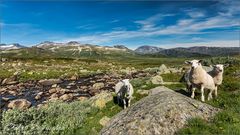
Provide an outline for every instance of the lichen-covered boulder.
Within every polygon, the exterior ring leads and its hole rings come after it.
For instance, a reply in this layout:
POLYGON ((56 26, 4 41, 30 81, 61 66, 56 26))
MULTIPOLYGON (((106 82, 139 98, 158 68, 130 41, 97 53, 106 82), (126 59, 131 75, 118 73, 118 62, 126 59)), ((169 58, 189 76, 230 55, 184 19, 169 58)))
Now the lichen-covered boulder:
POLYGON ((220 110, 205 103, 190 98, 165 87, 161 86, 162 87, 157 87, 151 90, 150 94, 146 97, 134 104, 130 107, 122 111, 111 119, 107 124, 101 131, 100 134, 105 135, 116 135, 114 134, 123 135, 172 135, 186 124, 188 119, 199 117, 207 120, 220 110))

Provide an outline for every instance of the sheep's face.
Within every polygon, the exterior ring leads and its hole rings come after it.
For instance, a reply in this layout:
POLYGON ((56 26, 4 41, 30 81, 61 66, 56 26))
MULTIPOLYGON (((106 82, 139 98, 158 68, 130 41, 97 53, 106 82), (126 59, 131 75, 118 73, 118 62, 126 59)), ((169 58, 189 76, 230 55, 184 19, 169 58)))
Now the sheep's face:
POLYGON ((185 61, 186 64, 191 64, 192 69, 194 69, 198 67, 198 66, 202 66, 201 65, 202 60, 193 60, 191 61, 185 61))
POLYGON ((125 79, 121 81, 123 82, 125 89, 126 87, 127 92, 130 91, 130 84, 129 79, 125 79))
POLYGON ((220 73, 221 71, 222 73, 224 69, 224 65, 220 64, 215 65, 213 66, 214 70, 220 73))

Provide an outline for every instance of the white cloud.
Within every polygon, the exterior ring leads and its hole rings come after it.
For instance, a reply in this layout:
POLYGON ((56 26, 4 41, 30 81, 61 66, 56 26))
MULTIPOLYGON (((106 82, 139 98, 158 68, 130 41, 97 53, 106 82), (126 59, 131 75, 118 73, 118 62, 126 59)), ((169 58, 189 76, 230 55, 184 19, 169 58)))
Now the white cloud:
POLYGON ((200 18, 205 16, 203 12, 197 11, 188 11, 188 15, 192 18, 200 18))

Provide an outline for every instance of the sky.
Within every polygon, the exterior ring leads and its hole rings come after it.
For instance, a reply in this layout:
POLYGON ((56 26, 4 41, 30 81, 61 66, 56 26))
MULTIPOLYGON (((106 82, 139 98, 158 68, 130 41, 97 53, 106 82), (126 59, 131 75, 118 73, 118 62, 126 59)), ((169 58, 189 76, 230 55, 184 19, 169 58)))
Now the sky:
POLYGON ((26 46, 32 46, 44 41, 62 42, 77 41, 81 43, 85 43, 99 45, 106 45, 110 46, 117 45, 124 45, 133 49, 143 45, 151 45, 165 48, 199 46, 239 46, 240 30, 240 1, 231 1, 227 0, 215 1, 211 0, 191 1, 183 1, 177 0, 169 2, 165 1, 116 1, 112 0, 104 1, 100 1, 60 0, 46 0, 42 1, 36 0, 1 0, 0 7, 1 43, 19 43, 26 46))

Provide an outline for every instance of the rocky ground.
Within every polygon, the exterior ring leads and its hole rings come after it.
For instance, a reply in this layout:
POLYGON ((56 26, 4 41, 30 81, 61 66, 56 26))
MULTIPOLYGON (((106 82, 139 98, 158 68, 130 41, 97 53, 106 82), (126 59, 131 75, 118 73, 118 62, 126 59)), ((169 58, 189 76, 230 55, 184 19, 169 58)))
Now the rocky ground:
POLYGON ((93 96, 102 91, 113 91, 116 83, 120 80, 126 78, 133 78, 144 77, 154 75, 143 71, 139 71, 131 74, 126 75, 114 74, 100 74, 88 76, 89 77, 80 78, 76 76, 72 76, 71 78, 63 79, 48 79, 36 81, 29 81, 22 83, 20 83, 16 80, 17 76, 15 76, 2 80, 0 88, 1 98, 1 109, 16 108, 27 108, 31 106, 40 106, 48 101, 61 100, 69 102, 76 100, 82 100, 93 96))

